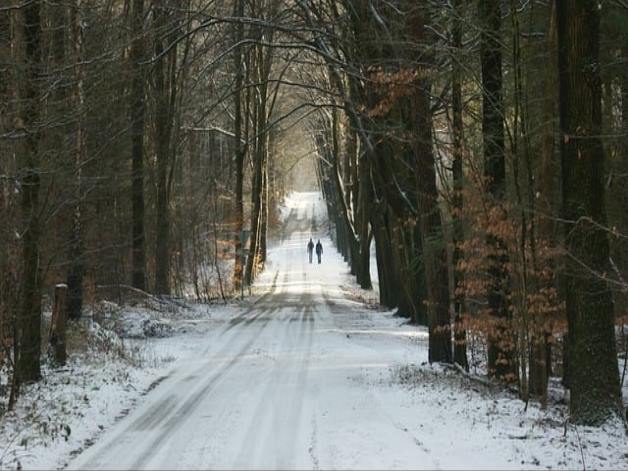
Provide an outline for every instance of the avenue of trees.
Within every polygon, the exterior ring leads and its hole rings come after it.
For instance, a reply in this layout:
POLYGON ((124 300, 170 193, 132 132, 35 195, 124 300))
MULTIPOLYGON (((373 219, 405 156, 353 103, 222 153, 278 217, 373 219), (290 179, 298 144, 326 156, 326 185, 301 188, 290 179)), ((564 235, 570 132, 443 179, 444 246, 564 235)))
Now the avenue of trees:
POLYGON ((239 295, 263 268, 288 174, 304 158, 315 158, 316 175, 332 222, 333 239, 362 288, 371 290, 370 253, 375 246, 380 303, 429 330, 429 361, 453 365, 463 373, 479 365, 490 378, 514 385, 522 398, 547 404, 549 380, 559 378, 570 391, 571 420, 583 424, 599 424, 614 415, 623 415, 618 357, 625 357, 628 274, 628 5, 622 0, 496 1, 332 0, 6 0, 0 7, 0 357, 12 374, 11 403, 17 399, 20 384, 40 380, 47 334, 41 324, 57 283, 68 285, 63 316, 75 322, 94 299, 143 295, 164 297, 189 296, 204 300, 239 295), (307 144, 289 148, 294 132, 308 137, 307 144))
POLYGON ((301 8, 307 25, 319 33, 313 40, 328 70, 320 79, 333 105, 311 125, 320 155, 318 173, 330 213, 335 216, 335 239, 362 288, 370 288, 369 249, 374 238, 381 303, 429 329, 429 362, 451 363, 464 370, 481 355, 489 376, 514 384, 523 400, 537 399, 547 405, 549 376, 559 377, 570 390, 570 416, 575 423, 596 424, 615 414, 623 415, 617 355, 626 356, 624 325, 626 318, 626 194, 627 138, 628 10, 624 4, 577 1, 536 2, 458 1, 449 2, 318 2, 301 8))

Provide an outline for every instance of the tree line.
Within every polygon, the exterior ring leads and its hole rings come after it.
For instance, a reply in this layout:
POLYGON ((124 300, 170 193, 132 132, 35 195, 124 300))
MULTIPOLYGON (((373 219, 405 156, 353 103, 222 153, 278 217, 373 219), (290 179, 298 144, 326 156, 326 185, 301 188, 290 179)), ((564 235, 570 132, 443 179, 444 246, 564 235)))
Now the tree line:
POLYGON ((332 103, 310 126, 320 155, 318 173, 330 214, 335 218, 335 239, 362 288, 370 288, 369 259, 371 241, 375 242, 381 303, 429 329, 429 361, 453 364, 468 370, 472 354, 491 377, 514 384, 523 400, 537 399, 546 406, 550 375, 558 376, 570 391, 570 417, 575 423, 597 424, 614 415, 623 415, 617 350, 625 357, 626 192, 621 180, 626 174, 626 97, 628 11, 625 4, 568 1, 538 2, 462 1, 447 2, 300 2, 304 21, 319 33, 312 38, 328 71, 321 79, 332 103))
POLYGON ((232 296, 243 284, 250 285, 265 262, 268 225, 277 219, 276 201, 281 197, 286 164, 268 162, 280 126, 269 126, 279 87, 268 79, 275 65, 273 49, 262 45, 272 40, 274 30, 255 25, 278 13, 279 2, 246 1, 248 21, 233 22, 234 14, 243 17, 244 2, 219 2, 159 0, 61 0, 55 1, 13 0, 0 5, 0 227, 0 360, 12 377, 10 407, 16 402, 21 384, 40 380, 46 356, 49 319, 43 314, 52 308, 54 285, 63 284, 68 288, 62 316, 78 322, 96 299, 127 300, 132 296, 189 297, 207 301, 232 296), (244 226, 251 227, 251 237, 241 237, 244 226))

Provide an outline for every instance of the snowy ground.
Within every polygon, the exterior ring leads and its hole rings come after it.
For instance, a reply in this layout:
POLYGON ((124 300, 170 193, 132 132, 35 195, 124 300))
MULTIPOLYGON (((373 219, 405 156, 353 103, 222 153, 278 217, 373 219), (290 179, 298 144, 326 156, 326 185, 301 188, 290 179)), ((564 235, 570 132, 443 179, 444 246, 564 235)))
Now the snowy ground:
MULTIPOLYGON (((99 435, 127 414, 148 394, 177 363, 192 355, 197 355, 212 324, 208 306, 191 304, 185 307, 174 304, 163 305, 149 299, 121 308, 113 303, 103 302, 87 309, 84 320, 77 326, 73 324, 68 334, 70 358, 66 367, 56 370, 44 364, 42 381, 34 385, 24 386, 15 411, 0 416, 0 469, 51 469, 64 467, 71 458, 93 443, 99 435)), ((230 317, 238 308, 234 306, 211 307, 217 317, 230 317)), ((5 371, 0 371, 0 386, 6 388, 7 376, 5 371)), ((0 412, 7 405, 0 401, 0 412)))
MULTIPOLYGON (((531 403, 526 410, 523 403, 510 395, 446 369, 425 365, 427 332, 372 307, 372 296, 358 290, 325 234, 325 210, 318 193, 296 193, 286 202, 281 240, 270 250, 267 268, 258 281, 251 303, 240 306, 210 307, 196 306, 192 314, 171 321, 170 337, 133 341, 151 351, 155 361, 143 368, 129 368, 134 379, 104 384, 112 373, 105 366, 89 380, 101 385, 98 391, 89 391, 90 407, 79 402, 86 390, 71 382, 72 388, 59 388, 87 416, 83 424, 74 420, 67 443, 61 431, 55 439, 26 446, 30 454, 20 456, 25 468, 63 466, 73 450, 87 448, 68 463, 70 469, 278 469, 388 469, 393 468, 434 469, 628 469, 628 441, 621 424, 610 424, 598 431, 565 425, 565 409, 557 405, 546 413, 531 403), (309 237, 320 238, 325 249, 322 265, 307 263, 305 246, 309 237), (129 383, 136 389, 125 395, 129 383)), ((15 452, 19 439, 4 449, 15 452)), ((6 461, 3 466, 15 467, 15 461, 6 461)), ((63 383, 63 375, 56 374, 54 380, 63 383)), ((121 363, 111 361, 114 371, 121 363)))

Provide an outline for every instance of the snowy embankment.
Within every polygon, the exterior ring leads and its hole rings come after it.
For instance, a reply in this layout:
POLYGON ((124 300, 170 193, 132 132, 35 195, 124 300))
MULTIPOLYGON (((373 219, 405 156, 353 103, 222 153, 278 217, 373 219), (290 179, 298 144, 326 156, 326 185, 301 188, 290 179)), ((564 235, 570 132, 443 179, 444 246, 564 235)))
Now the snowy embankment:
MULTIPOLYGON (((42 373, 43 379, 39 383, 23 386, 15 411, 0 415, 0 469, 54 469, 64 467, 71 458, 93 444, 102 432, 127 415, 178 363, 195 354, 202 348, 205 332, 221 317, 230 317, 233 307, 221 306, 210 307, 206 305, 185 306, 147 299, 132 306, 121 307, 114 303, 104 301, 85 310, 85 317, 78 325, 72 324, 68 333, 69 361, 63 368, 52 368, 45 363, 42 373)), ((8 377, 5 370, 0 375, 0 384, 6 387, 8 377)), ((6 410, 6 403, 0 403, 0 412, 6 410)))
POLYGON ((21 399, 17 417, 4 419, 0 434, 3 461, 0 467, 16 467, 17 457, 25 468, 53 468, 65 464, 76 450, 86 449, 68 463, 71 469, 392 469, 628 469, 628 442, 622 423, 611 423, 597 430, 566 425, 567 406, 555 403, 545 412, 535 403, 525 404, 501 388, 450 369, 427 365, 427 332, 377 308, 374 293, 359 290, 328 238, 324 204, 317 193, 296 193, 286 201, 280 241, 270 249, 267 267, 253 289, 256 296, 239 306, 198 306, 161 313, 147 308, 122 312, 125 322, 100 321, 115 332, 154 333, 168 337, 125 340, 126 355, 85 355, 83 360, 75 359, 65 372, 47 372, 47 381, 28 389, 21 399), (320 238, 324 248, 323 264, 307 263, 306 242, 320 238), (40 425, 48 415, 54 427, 40 425), (157 322, 145 320, 152 315, 162 318, 157 322), (69 424, 70 433, 59 424, 69 424))

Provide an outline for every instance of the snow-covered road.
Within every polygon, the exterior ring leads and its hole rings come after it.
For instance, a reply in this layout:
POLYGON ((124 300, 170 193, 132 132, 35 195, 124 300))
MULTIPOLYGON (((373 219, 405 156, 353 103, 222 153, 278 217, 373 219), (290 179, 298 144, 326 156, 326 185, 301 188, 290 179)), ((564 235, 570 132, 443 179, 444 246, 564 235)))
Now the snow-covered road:
POLYGON ((359 379, 368 368, 381 369, 410 355, 411 343, 399 341, 400 331, 374 330, 363 304, 350 300, 340 287, 346 280, 346 267, 323 232, 324 209, 317 193, 301 193, 290 200, 281 240, 270 252, 267 268, 256 285, 265 291, 253 304, 225 322, 214 335, 210 335, 201 355, 178 365, 148 396, 144 404, 102 436, 99 441, 69 465, 74 469, 99 468, 108 469, 275 468, 292 469, 372 467, 433 468, 438 465, 402 425, 391 418, 379 401, 359 379), (308 264, 305 248, 309 237, 320 238, 325 248, 322 264, 308 264))

